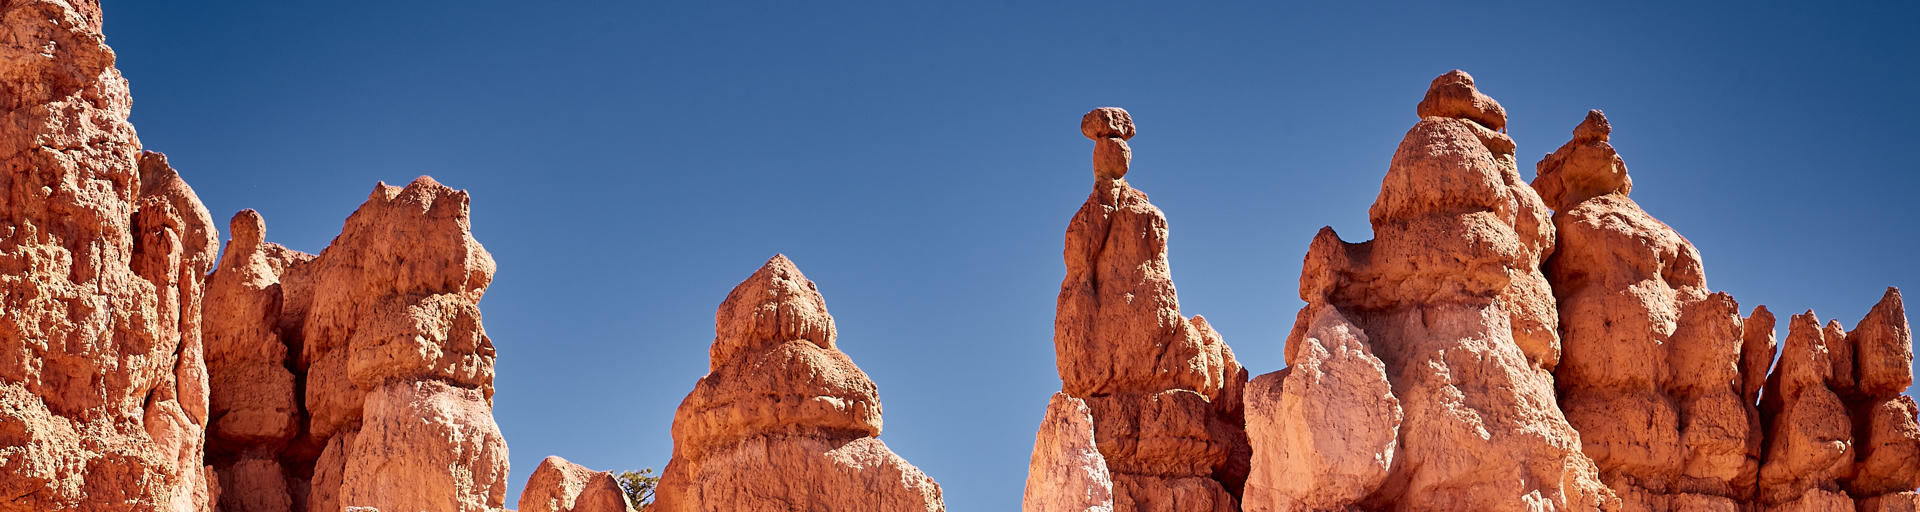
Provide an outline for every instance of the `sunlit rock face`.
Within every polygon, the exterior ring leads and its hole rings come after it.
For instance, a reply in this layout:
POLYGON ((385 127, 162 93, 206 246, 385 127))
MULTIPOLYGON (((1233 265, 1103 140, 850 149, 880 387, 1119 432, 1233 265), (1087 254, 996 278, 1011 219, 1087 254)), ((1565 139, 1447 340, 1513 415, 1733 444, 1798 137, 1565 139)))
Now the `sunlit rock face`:
POLYGON ((392 510, 473 511, 499 509, 505 502, 507 447, 491 415, 494 349, 482 326, 477 306, 495 271, 494 261, 470 234, 468 195, 423 176, 403 188, 379 184, 330 246, 314 256, 264 242, 265 221, 253 210, 237 213, 229 225, 233 238, 207 289, 213 298, 207 314, 216 416, 207 447, 222 481, 221 510, 336 510, 343 506, 367 506, 392 510))
POLYGON ((208 418, 208 392, 200 322, 203 276, 212 266, 217 247, 210 215, 161 154, 144 152, 128 119, 131 105, 128 88, 101 33, 101 13, 96 2, 43 0, 0 2, 0 118, 0 162, 0 312, 0 510, 201 510, 210 499, 210 473, 202 464, 202 437, 208 418))
POLYGON ((597 472, 555 456, 549 456, 533 471, 521 492, 517 511, 522 512, 629 512, 634 509, 615 476, 609 472, 597 472))
MULTIPOLYGON (((1584 451, 1600 467, 1602 480, 1620 496, 1628 509, 1649 510, 1701 507, 1729 509, 1753 499, 1761 454, 1758 410, 1747 377, 1766 372, 1767 358, 1744 358, 1743 350, 1771 350, 1770 341, 1748 344, 1745 324, 1731 295, 1709 292, 1699 252, 1673 229, 1649 215, 1628 196, 1633 185, 1624 162, 1610 144, 1611 123, 1595 109, 1573 130, 1573 139, 1538 163, 1533 186, 1553 209, 1559 244, 1545 268, 1558 302, 1564 353, 1556 372, 1560 406, 1580 434, 1584 451)), ((1755 331, 1771 334, 1770 316, 1755 331)))
POLYGON ((1399 510, 1548 510, 1618 508, 1618 498, 1601 483, 1595 464, 1580 451, 1580 436, 1557 408, 1552 371, 1561 361, 1555 300, 1540 266, 1555 250, 1555 231, 1545 203, 1517 174, 1513 141, 1503 133, 1506 115, 1498 103, 1478 91, 1471 76, 1456 70, 1436 78, 1417 109, 1421 118, 1400 143, 1370 214, 1375 240, 1347 244, 1328 227, 1315 238, 1302 265, 1301 296, 1306 303, 1287 342, 1288 371, 1256 379, 1246 401, 1259 493, 1249 493, 1248 510, 1394 509, 1399 510), (1323 485, 1305 486, 1291 480, 1295 475, 1323 485), (1352 431, 1352 445, 1324 439, 1343 439, 1352 431))
MULTIPOLYGON (((1054 340, 1057 364, 1065 395, 1083 401, 1090 409, 1094 438, 1112 482, 1113 511, 1213 511, 1238 509, 1238 496, 1246 479, 1248 456, 1239 395, 1247 377, 1218 333, 1202 318, 1182 316, 1167 257, 1168 226, 1164 214, 1125 181, 1132 153, 1126 142, 1136 132, 1128 112, 1109 107, 1092 110, 1082 119, 1082 134, 1094 141, 1094 190, 1067 227, 1064 255, 1067 271, 1058 299, 1054 340)), ((1036 458, 1068 447, 1036 448, 1036 458)), ((1089 467, 1073 471, 1097 474, 1103 470, 1089 467)))
POLYGON ((837 348, 834 322, 817 288, 786 257, 777 255, 732 291, 718 309, 710 369, 676 410, 673 426, 674 453, 661 478, 654 503, 646 510, 679 511, 789 510, 838 511, 944 511, 940 487, 925 474, 893 453, 877 437, 882 429, 881 410, 875 383, 837 348))

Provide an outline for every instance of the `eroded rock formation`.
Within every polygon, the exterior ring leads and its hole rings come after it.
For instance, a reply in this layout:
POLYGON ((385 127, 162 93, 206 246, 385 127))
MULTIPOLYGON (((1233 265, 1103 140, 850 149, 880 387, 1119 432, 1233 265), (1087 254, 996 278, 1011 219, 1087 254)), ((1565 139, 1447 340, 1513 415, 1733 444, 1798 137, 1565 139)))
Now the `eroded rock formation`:
MULTIPOLYGON (((1617 508, 1618 500, 1600 483, 1595 466, 1579 449, 1579 436, 1556 407, 1551 371, 1560 359, 1554 300, 1539 265, 1554 251, 1554 232, 1544 203, 1518 176, 1512 140, 1502 132, 1506 116, 1497 102, 1477 91, 1470 76, 1456 70, 1436 78, 1416 111, 1422 116, 1397 149, 1370 214, 1375 240, 1348 244, 1327 227, 1314 240, 1305 259, 1300 287, 1304 306, 1287 343, 1288 374, 1264 378, 1265 390, 1248 396, 1249 413, 1279 417, 1249 418, 1256 460, 1287 460, 1290 467, 1262 467, 1262 471, 1295 472, 1328 482, 1332 487, 1277 486, 1246 504, 1250 511, 1357 507, 1404 510, 1517 510, 1617 508), (1357 407, 1363 434, 1355 441, 1376 449, 1313 450, 1303 457, 1298 447, 1323 438, 1339 438, 1351 427, 1341 418, 1289 412, 1288 407, 1357 407), (1390 392, 1384 396, 1370 361, 1377 356, 1390 392), (1365 401, 1354 404, 1314 404, 1348 395, 1365 401), (1390 401, 1397 400, 1401 416, 1396 430, 1392 428, 1390 401)), ((1258 484, 1290 478, 1263 476, 1258 484)))
POLYGON ((1757 409, 1743 375, 1765 372, 1766 359, 1743 357, 1748 335, 1732 296, 1708 291, 1699 252, 1673 229, 1649 215, 1628 196, 1633 184, 1623 161, 1609 142, 1611 124, 1597 109, 1575 128, 1572 140, 1539 162, 1533 186, 1553 209, 1559 244, 1544 268, 1558 301, 1565 356, 1556 370, 1560 406, 1580 435, 1584 451, 1598 465, 1603 480, 1633 510, 1697 509, 1703 507, 1730 510, 1753 499, 1760 457, 1757 409))
POLYGON ((1091 411, 1082 400, 1062 392, 1053 394, 1037 435, 1025 487, 1022 510, 1026 512, 1112 512, 1114 508, 1112 477, 1103 456, 1096 445, 1091 411))
POLYGON ((548 456, 533 472, 521 492, 517 512, 627 512, 634 509, 615 476, 609 472, 596 472, 556 456, 548 456))
POLYGON ((1131 154, 1126 141, 1136 132, 1129 114, 1122 109, 1097 108, 1082 118, 1082 134, 1096 142, 1093 160, 1095 179, 1093 192, 1068 226, 1064 252, 1067 274, 1061 286, 1055 325, 1055 350, 1064 393, 1085 402, 1091 411, 1094 437, 1111 473, 1115 511, 1232 511, 1247 474, 1247 450, 1239 397, 1247 375, 1222 339, 1201 317, 1185 318, 1180 311, 1166 254, 1168 229, 1164 214, 1125 181, 1131 154))
POLYGON ((215 425, 208 447, 222 477, 222 510, 336 510, 345 505, 397 510, 470 511, 497 509, 504 504, 507 468, 506 445, 491 416, 494 349, 481 324, 477 306, 496 268, 490 256, 470 235, 468 195, 422 176, 404 188, 380 184, 347 222, 342 234, 317 257, 264 242, 264 222, 256 212, 243 211, 233 218, 228 252, 208 284, 218 308, 209 308, 212 377, 222 385, 214 395, 215 425))
POLYGON ((101 33, 101 15, 97 3, 41 0, 0 3, 0 117, 0 159, 6 166, 0 178, 0 302, 0 498, 0 511, 83 510, 195 510, 204 508, 212 491, 201 453, 208 394, 200 324, 202 276, 211 268, 216 248, 210 215, 161 154, 143 152, 128 118, 132 100, 101 33))
POLYGON ((1912 339, 1901 296, 1897 289, 1889 289, 1883 299, 1848 333, 1835 320, 1822 327, 1812 311, 1792 317, 1778 363, 1768 377, 1760 409, 1765 435, 1764 459, 1759 470, 1758 502, 1779 510, 1822 510, 1841 505, 1857 506, 1862 510, 1911 510, 1920 506, 1913 492, 1920 484, 1920 433, 1913 399, 1898 394, 1912 383, 1912 339))
POLYGON ((674 455, 660 478, 655 501, 648 509, 667 512, 757 510, 867 511, 944 511, 940 486, 877 440, 882 426, 880 404, 874 382, 837 348, 835 325, 817 288, 786 257, 777 255, 730 293, 717 311, 709 374, 701 379, 676 411, 673 427, 674 455))

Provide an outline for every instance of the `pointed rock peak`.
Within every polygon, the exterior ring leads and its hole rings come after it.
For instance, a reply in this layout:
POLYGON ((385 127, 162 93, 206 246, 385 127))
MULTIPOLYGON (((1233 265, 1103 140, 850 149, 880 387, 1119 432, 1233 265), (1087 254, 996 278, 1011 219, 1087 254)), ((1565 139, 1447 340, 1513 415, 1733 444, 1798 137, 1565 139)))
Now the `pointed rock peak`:
POLYGON ((1847 335, 1854 361, 1854 374, 1859 392, 1867 396, 1885 397, 1897 395, 1913 384, 1913 335, 1905 311, 1902 296, 1897 288, 1889 287, 1883 297, 1847 335))
POLYGON ((1587 142, 1592 141, 1607 142, 1610 136, 1611 126, 1603 112, 1597 108, 1588 112, 1584 120, 1573 131, 1573 142, 1587 142))
POLYGON ((1084 136, 1095 141, 1106 138, 1118 138, 1126 141, 1135 135, 1135 127, 1129 113, 1124 109, 1117 107, 1100 107, 1094 109, 1085 115, 1082 120, 1081 129, 1084 136))
POLYGON ((1082 134, 1096 142, 1092 161, 1098 183, 1124 178, 1130 167, 1131 151, 1126 141, 1134 135, 1135 127, 1128 112, 1118 107, 1099 107, 1083 116, 1081 127, 1082 134))
POLYGON ((1455 69, 1434 79, 1424 98, 1417 106, 1417 115, 1421 117, 1444 117, 1466 119, 1496 131, 1504 131, 1507 118, 1503 107, 1496 101, 1478 91, 1472 76, 1465 72, 1455 69))
POLYGON ((229 229, 230 234, 229 249, 238 248, 254 248, 264 243, 264 218, 254 209, 245 209, 238 212, 231 218, 229 229))
POLYGON ((1573 131, 1573 139, 1538 162, 1533 187, 1550 207, 1558 211, 1565 211, 1591 198, 1617 193, 1625 196, 1632 191, 1632 181, 1623 160, 1609 143, 1611 126, 1603 112, 1597 109, 1589 111, 1584 119, 1573 131))
POLYGON ((734 288, 716 312, 716 338, 712 351, 712 363, 715 368, 739 354, 763 347, 796 340, 805 340, 823 348, 833 349, 836 332, 834 323, 816 286, 785 255, 775 255, 751 276, 734 288))
POLYGON ((1901 293, 1897 287, 1888 287, 1881 300, 1871 309, 1866 318, 1862 320, 1862 324, 1873 322, 1881 322, 1906 324, 1906 316, 1903 299, 1901 293))

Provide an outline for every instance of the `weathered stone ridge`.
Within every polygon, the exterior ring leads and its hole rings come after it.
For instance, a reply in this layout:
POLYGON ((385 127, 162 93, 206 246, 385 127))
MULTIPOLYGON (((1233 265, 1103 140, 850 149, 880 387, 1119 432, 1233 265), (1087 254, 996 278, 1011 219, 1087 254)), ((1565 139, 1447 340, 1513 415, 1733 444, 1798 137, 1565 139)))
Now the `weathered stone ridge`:
POLYGON ((646 509, 666 512, 756 510, 865 511, 945 511, 940 485, 880 442, 881 410, 876 384, 837 347, 834 323, 817 288, 786 256, 776 255, 730 293, 715 313, 716 336, 711 347, 711 367, 677 409, 672 428, 674 453, 659 481, 655 502, 646 509))

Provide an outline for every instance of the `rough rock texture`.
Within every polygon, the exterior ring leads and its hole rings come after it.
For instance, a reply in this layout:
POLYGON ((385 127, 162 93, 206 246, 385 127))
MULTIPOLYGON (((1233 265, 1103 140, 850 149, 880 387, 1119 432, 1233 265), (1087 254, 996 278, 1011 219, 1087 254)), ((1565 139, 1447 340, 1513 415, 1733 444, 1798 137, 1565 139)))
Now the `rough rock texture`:
POLYGON ((1068 227, 1064 252, 1067 274, 1061 285, 1055 327, 1055 350, 1064 393, 1085 401, 1092 412, 1095 438, 1114 482, 1115 511, 1201 511, 1234 509, 1247 473, 1248 456, 1240 394, 1247 376, 1221 338, 1201 317, 1185 318, 1181 314, 1166 255, 1168 230, 1165 215, 1125 181, 1128 151, 1124 141, 1135 133, 1131 118, 1124 110, 1108 107, 1090 111, 1082 120, 1082 134, 1096 141, 1094 190, 1068 227))
POLYGON ((1096 445, 1091 411, 1082 400, 1062 392, 1052 397, 1036 438, 1025 489, 1022 511, 1027 512, 1113 512, 1113 483, 1104 458, 1096 445))
POLYGON ((817 511, 868 511, 945 510, 938 484, 892 452, 876 436, 881 432, 881 408, 874 382, 837 348, 834 323, 817 288, 787 258, 778 255, 732 291, 718 309, 710 370, 677 409, 673 425, 674 455, 664 471, 650 511, 812 510, 817 511))
POLYGON ((1634 510, 1666 510, 1690 504, 1728 510, 1753 498, 1759 459, 1756 424, 1758 414, 1742 367, 1756 364, 1762 374, 1768 361, 1743 357, 1748 345, 1771 352, 1770 341, 1748 340, 1763 333, 1746 331, 1733 298, 1723 293, 1709 294, 1699 252, 1673 229, 1650 216, 1628 196, 1633 186, 1624 163, 1609 142, 1611 125, 1601 112, 1594 109, 1574 131, 1574 138, 1539 163, 1533 186, 1553 209, 1559 246, 1544 268, 1557 298, 1564 352, 1556 371, 1560 407, 1581 436, 1584 451, 1598 465, 1603 480, 1634 510))
POLYGON ((1912 383, 1912 336, 1899 290, 1891 288, 1850 333, 1831 321, 1823 328, 1812 311, 1794 317, 1777 366, 1768 378, 1760 409, 1765 431, 1765 457, 1759 473, 1759 501, 1765 506, 1789 508, 1850 501, 1863 510, 1902 510, 1914 506, 1912 490, 1920 487, 1920 424, 1915 423, 1918 411, 1912 399, 1898 394, 1912 383))
POLYGON ((1384 483, 1394 457, 1403 414, 1399 401, 1393 396, 1383 363, 1369 351, 1365 336, 1330 306, 1322 306, 1314 315, 1295 359, 1286 370, 1262 375, 1248 383, 1245 399, 1248 437, 1253 450, 1251 471, 1244 496, 1243 511, 1338 510, 1365 499, 1384 483))
POLYGON ((556 456, 549 456, 535 469, 522 489, 517 511, 522 512, 624 512, 634 510, 612 472, 596 472, 556 456))
POLYGON ((490 414, 494 351, 476 308, 496 268, 490 256, 470 235, 468 195, 422 176, 404 188, 380 184, 347 222, 342 234, 317 257, 264 242, 264 223, 257 213, 245 210, 233 217, 229 249, 207 287, 216 305, 206 313, 214 347, 209 356, 213 381, 223 384, 214 395, 215 427, 208 446, 223 480, 222 510, 335 510, 348 505, 398 510, 473 511, 503 506, 507 471, 506 445, 490 414))
POLYGON ((0 159, 6 167, 0 178, 0 302, 0 498, 0 511, 79 510, 201 510, 213 493, 201 453, 208 392, 200 329, 201 278, 212 266, 216 248, 210 215, 160 154, 143 152, 128 118, 131 104, 126 83, 114 67, 114 52, 103 43, 99 6, 91 1, 25 0, 0 3, 0 159))
MULTIPOLYGON (((1518 510, 1615 508, 1618 499, 1600 483, 1595 465, 1580 451, 1579 436, 1556 407, 1551 370, 1559 360, 1555 304, 1539 265, 1554 249, 1554 230, 1543 202, 1518 176, 1512 140, 1498 131, 1506 119, 1498 103, 1475 90, 1470 76, 1455 70, 1436 79, 1418 110, 1424 117, 1410 130, 1396 152, 1370 214, 1375 240, 1346 244, 1329 227, 1322 230, 1308 251, 1302 271, 1301 296, 1307 302, 1286 345, 1290 366, 1310 361, 1301 351, 1329 345, 1330 340, 1306 341, 1322 309, 1331 305, 1379 360, 1404 415, 1385 479, 1363 499, 1339 505, 1406 510, 1518 510)), ((1378 452, 1343 454, 1343 460, 1320 462, 1330 467, 1367 467, 1378 452)), ((1308 437, 1339 435, 1314 431, 1308 437)), ((1309 428, 1345 428, 1310 424, 1309 428)))

